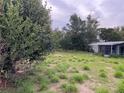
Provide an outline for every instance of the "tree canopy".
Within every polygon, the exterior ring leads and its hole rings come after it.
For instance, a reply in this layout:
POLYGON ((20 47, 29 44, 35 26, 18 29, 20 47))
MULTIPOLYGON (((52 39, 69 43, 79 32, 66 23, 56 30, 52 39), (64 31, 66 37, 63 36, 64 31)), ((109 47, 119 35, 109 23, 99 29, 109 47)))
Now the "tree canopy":
MULTIPOLYGON (((4 3, 3 12, 4 10, 3 14, 0 18, 0 37, 1 44, 5 43, 6 45, 2 47, 0 51, 2 52, 0 57, 4 57, 4 59, 2 63, 4 67, 6 62, 6 60, 9 59, 7 62, 8 64, 11 63, 12 65, 15 64, 16 61, 22 59, 32 59, 30 60, 36 59, 42 57, 45 53, 51 49, 50 32, 51 34, 51 25, 49 13, 49 9, 46 8, 46 6, 43 6, 42 3, 43 2, 39 3, 39 0, 18 0, 14 1, 9 0, 7 1, 5 0, 4 3), (29 13, 23 12, 28 10, 26 10, 27 8, 30 13, 29 13), (23 6, 27 3, 28 3, 27 6, 23 6), (24 1, 25 1, 27 2, 25 3, 24 1), (31 5, 29 4, 30 2, 31 4, 31 5), (5 9, 7 11, 4 11, 5 9)), ((12 66, 11 67, 12 69, 12 66)))
POLYGON ((86 20, 82 20, 77 14, 73 14, 70 18, 70 21, 64 29, 66 33, 62 41, 61 42, 62 47, 66 49, 70 49, 83 50, 88 50, 88 45, 89 43, 97 41, 97 31, 98 23, 96 19, 91 17, 91 15, 88 16, 86 20))

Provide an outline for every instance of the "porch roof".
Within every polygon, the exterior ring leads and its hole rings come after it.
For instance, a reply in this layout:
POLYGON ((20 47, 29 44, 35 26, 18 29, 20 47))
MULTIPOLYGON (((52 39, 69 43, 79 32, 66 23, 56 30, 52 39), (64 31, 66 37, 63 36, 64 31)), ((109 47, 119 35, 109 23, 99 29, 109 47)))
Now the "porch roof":
POLYGON ((98 42, 89 44, 90 46, 99 45, 113 45, 124 44, 124 41, 115 41, 111 42, 98 42))

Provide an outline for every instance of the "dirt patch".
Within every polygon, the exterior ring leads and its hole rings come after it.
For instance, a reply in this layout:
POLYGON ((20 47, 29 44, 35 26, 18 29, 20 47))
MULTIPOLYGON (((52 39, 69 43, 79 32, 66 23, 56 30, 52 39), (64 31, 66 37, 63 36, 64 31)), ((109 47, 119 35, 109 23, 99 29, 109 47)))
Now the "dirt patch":
POLYGON ((89 88, 89 87, 84 84, 82 85, 80 85, 79 89, 79 93, 94 93, 94 91, 89 88))
POLYGON ((92 81, 92 84, 91 81, 88 81, 83 84, 79 86, 79 93, 94 93, 94 91, 89 87, 93 85, 94 85, 92 81))
POLYGON ((60 91, 60 85, 58 84, 52 84, 50 88, 51 91, 58 93, 59 90, 59 93, 60 93, 61 89, 60 91))

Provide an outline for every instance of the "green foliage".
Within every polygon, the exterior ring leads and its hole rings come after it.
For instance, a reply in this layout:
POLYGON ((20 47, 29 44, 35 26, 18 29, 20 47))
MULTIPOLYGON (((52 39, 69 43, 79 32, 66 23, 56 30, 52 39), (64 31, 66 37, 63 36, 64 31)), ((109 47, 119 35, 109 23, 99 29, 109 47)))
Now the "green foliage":
POLYGON ((55 29, 55 30, 51 32, 52 44, 54 49, 58 49, 62 47, 61 46, 60 42, 65 33, 59 30, 60 29, 55 29))
POLYGON ((54 75, 50 78, 52 83, 56 83, 59 82, 59 78, 58 75, 54 75))
POLYGON ((86 65, 82 68, 85 70, 90 70, 89 66, 86 65))
POLYGON ((66 83, 61 86, 61 87, 64 92, 65 93, 77 93, 77 91, 78 91, 76 86, 73 84, 68 84, 66 83))
POLYGON ((83 74, 83 76, 84 80, 88 80, 89 78, 90 77, 86 74, 83 74))
POLYGON ((67 75, 64 73, 60 73, 59 76, 60 79, 67 79, 67 75))
POLYGON ((107 78, 107 76, 105 72, 100 72, 99 76, 103 78, 107 78))
POLYGON ((23 82, 21 87, 18 87, 17 92, 15 93, 34 93, 33 87, 33 83, 30 81, 25 81, 27 82, 23 82))
MULTIPOLYGON (((0 24, 1 22, 0 31, 0 42, 2 37, 6 44, 7 42, 6 48, 3 49, 6 50, 4 54, 6 54, 7 58, 6 59, 5 57, 4 64, 6 60, 10 60, 8 62, 14 61, 22 59, 30 59, 32 60, 41 58, 47 52, 51 50, 50 31, 51 31, 50 26, 51 25, 50 20, 48 8, 47 10, 45 5, 44 7, 41 2, 40 4, 39 1, 40 0, 19 0, 14 1, 8 0, 6 3, 6 0, 4 1, 5 5, 4 10, 5 10, 3 14, 0 18, 0 24), (30 13, 28 12, 26 11, 30 11, 30 13), (26 2, 24 3, 23 1, 24 1, 26 2), (23 5, 26 4, 26 6, 23 5), (24 12, 25 11, 27 12, 24 12)), ((7 63, 7 68, 9 68, 8 65, 7 63)))
POLYGON ((124 93, 124 81, 122 81, 118 84, 116 93, 124 93))
POLYGON ((124 72, 124 66, 123 65, 119 65, 117 69, 120 71, 124 72))
POLYGON ((47 69, 45 72, 45 73, 50 79, 56 72, 56 70, 54 69, 47 69))
POLYGON ((66 72, 69 66, 67 65, 69 64, 59 64, 56 66, 56 70, 59 72, 66 72))
POLYGON ((106 88, 101 87, 97 88, 95 93, 109 93, 108 89, 106 88))
POLYGON ((43 91, 41 90, 46 90, 48 87, 49 82, 47 77, 40 77, 40 82, 39 80, 40 84, 40 90, 43 91))
POLYGON ((123 78, 123 73, 120 71, 116 71, 114 75, 116 78, 123 78))
POLYGON ((78 15, 74 14, 70 17, 70 23, 66 25, 68 26, 64 27, 64 29, 66 32, 66 33, 60 43, 61 43, 62 48, 64 49, 68 49, 81 50, 87 50, 89 49, 88 45, 89 43, 97 41, 96 37, 97 33, 97 28, 98 24, 97 20, 93 18, 89 15, 86 20, 82 20, 78 15))
POLYGON ((81 75, 83 74, 74 74, 71 79, 72 82, 82 83, 86 80, 90 78, 85 74, 81 75))
POLYGON ((100 35, 101 39, 102 39, 106 41, 117 41, 121 40, 121 36, 116 32, 118 31, 116 31, 112 28, 107 28, 109 29, 103 28, 100 29, 101 33, 100 35))

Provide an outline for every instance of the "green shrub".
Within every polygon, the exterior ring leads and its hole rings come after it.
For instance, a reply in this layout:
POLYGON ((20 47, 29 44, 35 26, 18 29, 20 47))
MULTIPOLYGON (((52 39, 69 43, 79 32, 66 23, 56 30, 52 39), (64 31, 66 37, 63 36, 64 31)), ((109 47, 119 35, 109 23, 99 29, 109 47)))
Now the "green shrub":
POLYGON ((72 82, 83 83, 85 79, 86 81, 89 77, 85 74, 84 75, 80 74, 74 74, 72 78, 71 79, 72 82))
POLYGON ((124 66, 123 65, 119 65, 117 69, 123 72, 124 72, 124 66))
POLYGON ((97 88, 95 93, 109 93, 109 92, 107 88, 99 87, 101 88, 97 88))
POLYGON ((89 66, 86 65, 82 68, 85 70, 90 70, 89 66))
POLYGON ((119 64, 119 62, 115 62, 117 61, 113 62, 115 64, 119 64))
POLYGON ((59 82, 59 77, 57 75, 53 75, 51 78, 51 82, 54 83, 55 83, 59 82))
POLYGON ((56 66, 56 70, 59 72, 66 72, 69 66, 70 65, 66 64, 61 63, 63 64, 59 64, 56 66))
POLYGON ((62 79, 67 79, 67 75, 64 73, 60 73, 59 78, 62 79))
POLYGON ((56 72, 56 70, 54 69, 47 69, 45 73, 50 79, 56 72))
POLYGON ((43 91, 41 90, 46 90, 48 87, 49 81, 47 77, 43 77, 45 78, 41 77, 40 82, 40 90, 43 91))
POLYGON ((105 72, 105 70, 104 69, 100 69, 100 72, 105 72))
POLYGON ((69 84, 65 83, 67 84, 63 84, 61 87, 64 92, 65 93, 77 93, 77 87, 73 84, 69 84))
POLYGON ((124 80, 122 81, 118 84, 116 93, 124 93, 124 80))
POLYGON ((100 72, 99 76, 103 78, 107 78, 107 76, 105 72, 100 72))
POLYGON ((17 91, 15 92, 18 93, 34 93, 33 88, 33 83, 30 81, 26 81, 25 83, 24 81, 21 87, 18 87, 17 91))
POLYGON ((116 71, 114 75, 116 78, 123 78, 123 73, 120 71, 116 71))

